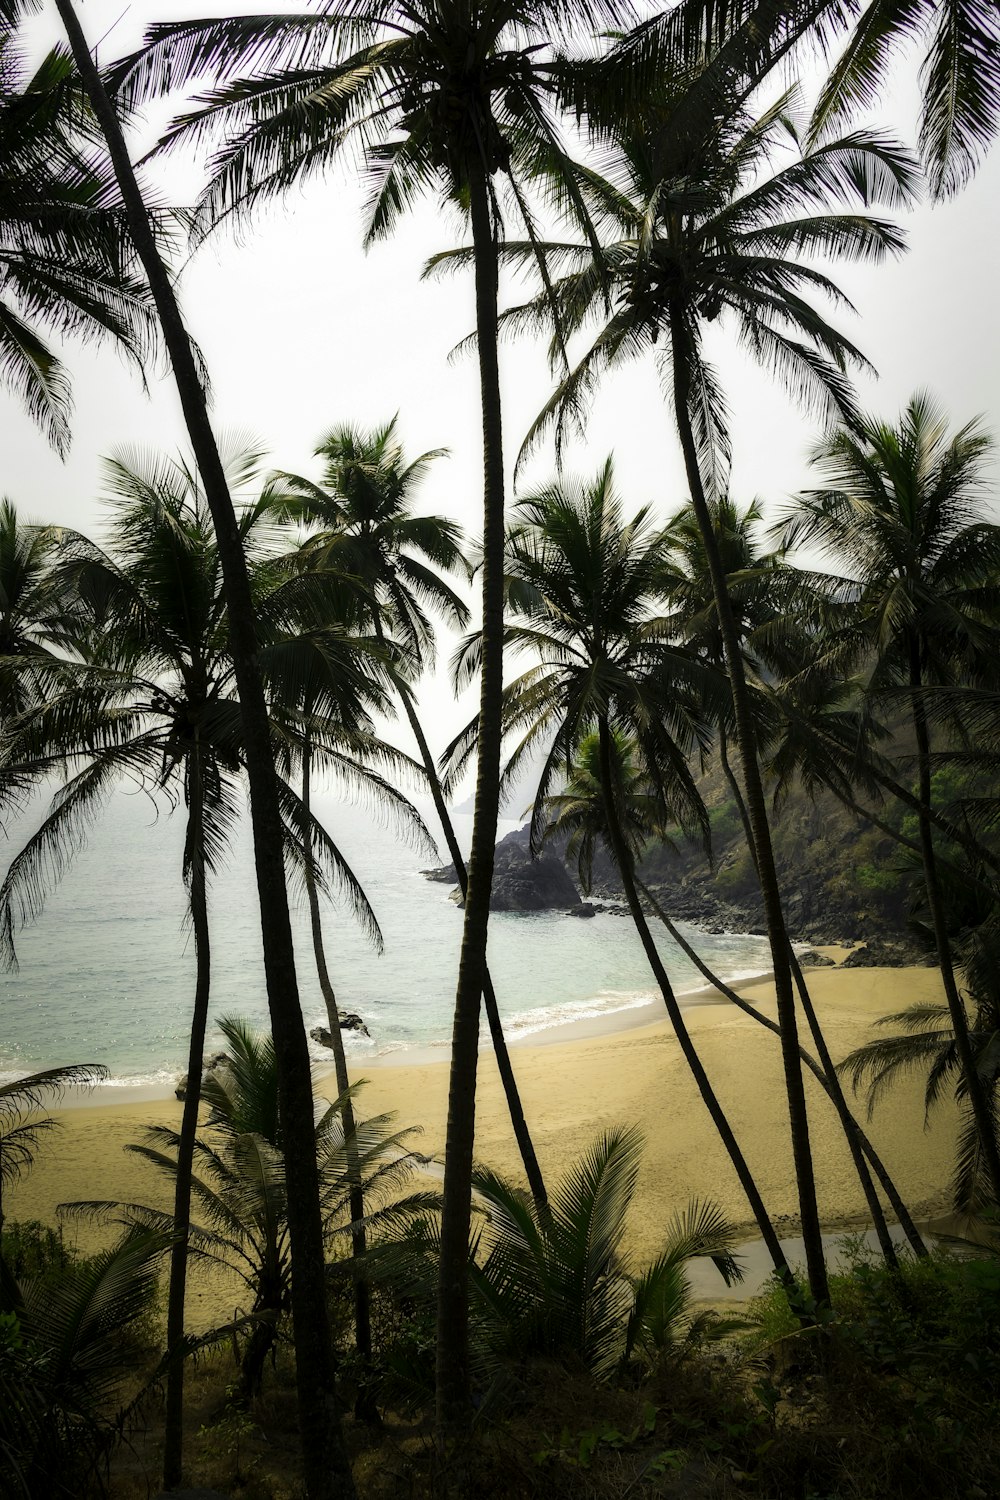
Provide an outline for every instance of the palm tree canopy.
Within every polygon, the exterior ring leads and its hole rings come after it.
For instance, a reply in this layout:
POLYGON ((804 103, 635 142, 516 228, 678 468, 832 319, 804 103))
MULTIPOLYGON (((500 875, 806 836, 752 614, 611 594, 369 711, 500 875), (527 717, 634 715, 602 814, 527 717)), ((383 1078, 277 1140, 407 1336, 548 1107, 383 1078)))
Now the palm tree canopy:
MULTIPOLYGON (((52 664, 49 695, 10 728, 4 748, 6 764, 38 774, 62 769, 67 778, 42 826, 12 863, 0 891, 3 945, 11 962, 15 927, 38 916, 48 888, 85 839, 87 830, 122 778, 190 803, 195 773, 205 810, 197 833, 199 856, 211 872, 223 861, 242 805, 243 732, 228 638, 228 624, 216 538, 198 479, 185 461, 124 451, 106 464, 114 517, 107 549, 74 532, 64 534, 52 587, 63 600, 66 638, 75 642, 77 660, 52 664)), ((281 537, 271 522, 267 494, 240 512, 239 523, 264 637, 261 662, 266 675, 288 670, 288 658, 320 655, 328 672, 333 658, 341 667, 338 702, 348 727, 323 753, 322 765, 354 789, 382 794, 386 780, 368 769, 358 747, 368 748, 368 706, 386 699, 368 652, 335 626, 304 642, 298 632, 299 589, 278 566, 281 537)), ((312 819, 312 855, 320 879, 334 881, 376 942, 378 923, 352 870, 322 826, 312 819)), ((294 869, 303 858, 301 801, 287 782, 279 782, 288 858, 294 869)), ((261 454, 245 448, 230 455, 229 480, 236 490, 251 486, 259 472, 261 454)), ((273 722, 280 753, 293 758, 301 726, 287 714, 273 722)), ((184 874, 190 876, 194 851, 190 827, 184 853, 184 874)), ((406 799, 394 793, 405 815, 406 799)))
POLYGON ((469 609, 440 574, 466 571, 460 526, 445 516, 414 514, 414 496, 434 461, 448 450, 429 450, 408 463, 397 433, 397 418, 388 423, 370 432, 346 423, 328 432, 315 451, 323 461, 323 477, 318 484, 302 476, 282 472, 275 480, 283 492, 278 502, 290 516, 310 529, 301 560, 321 568, 335 565, 338 571, 357 578, 367 587, 382 625, 411 651, 415 666, 433 653, 433 630, 426 611, 429 607, 460 628, 468 624, 469 609))
POLYGON ((542 154, 568 167, 555 118, 571 67, 558 46, 627 22, 633 12, 628 0, 448 0, 351 0, 315 14, 272 15, 186 21, 150 27, 141 50, 112 69, 111 84, 128 103, 179 88, 195 77, 209 77, 217 83, 168 132, 163 146, 224 138, 211 163, 212 177, 202 202, 206 227, 282 193, 326 169, 348 143, 358 149, 369 185, 368 239, 390 234, 400 216, 425 190, 441 191, 465 209, 471 170, 505 174, 512 184, 535 169, 542 154))
POLYGON ((69 437, 70 392, 67 372, 46 342, 42 331, 87 337, 109 336, 142 367, 156 337, 152 306, 145 284, 131 269, 132 256, 110 171, 96 145, 97 135, 70 56, 59 48, 48 54, 31 75, 22 64, 11 19, 0 15, 0 376, 58 450, 65 451, 69 437))
POLYGON ((799 497, 780 524, 786 546, 817 545, 846 570, 853 625, 847 628, 860 653, 870 653, 876 664, 872 684, 878 688, 907 680, 908 645, 919 642, 923 680, 947 681, 957 660, 967 682, 983 671, 990 674, 996 651, 995 619, 1000 600, 1000 527, 986 519, 986 461, 993 445, 977 420, 950 434, 943 412, 923 393, 913 397, 896 425, 868 416, 856 431, 840 430, 820 443, 813 456, 826 484, 799 497))
MULTIPOLYGON (((676 818, 698 829, 707 822, 688 764, 689 751, 707 746, 706 697, 722 691, 722 679, 674 642, 669 622, 660 614, 668 543, 646 507, 626 522, 610 458, 590 483, 564 479, 527 494, 515 506, 506 552, 508 620, 504 642, 510 653, 534 654, 540 660, 504 688, 506 732, 518 736, 503 777, 509 782, 530 752, 546 746, 547 752, 536 795, 531 837, 537 844, 544 817, 544 800, 561 768, 571 765, 580 745, 602 715, 639 745, 652 790, 661 801, 663 826, 676 818)), ((450 775, 458 776, 475 748, 475 720, 449 748, 450 775)), ((466 640, 455 659, 456 678, 462 682, 477 668, 479 637, 466 640)))
MULTIPOLYGON (((726 490, 729 453, 725 404, 716 376, 703 357, 704 326, 721 318, 755 359, 774 372, 798 400, 828 416, 855 414, 846 370, 867 365, 862 352, 815 307, 817 297, 850 311, 850 304, 831 279, 812 263, 813 256, 874 262, 902 250, 904 235, 894 223, 869 212, 874 204, 896 209, 912 201, 919 181, 915 162, 887 136, 857 132, 799 154, 795 90, 790 90, 756 120, 729 97, 718 101, 711 118, 690 126, 683 82, 649 101, 639 121, 626 116, 606 153, 604 174, 579 167, 576 181, 602 242, 552 243, 544 251, 554 284, 533 300, 504 314, 503 322, 511 330, 549 325, 556 316, 553 364, 563 362, 566 338, 598 322, 600 332, 562 380, 528 435, 525 451, 554 423, 558 443, 569 421, 579 420, 602 374, 654 349, 663 377, 678 359, 688 373, 690 411, 707 489, 717 498, 726 490), (775 169, 775 160, 789 148, 798 158, 775 169)), ((525 241, 503 247, 503 258, 515 266, 531 265, 537 248, 525 241)), ((436 257, 431 266, 460 265, 469 255, 466 250, 436 257)), ((555 186, 553 196, 566 203, 566 194, 555 186)))

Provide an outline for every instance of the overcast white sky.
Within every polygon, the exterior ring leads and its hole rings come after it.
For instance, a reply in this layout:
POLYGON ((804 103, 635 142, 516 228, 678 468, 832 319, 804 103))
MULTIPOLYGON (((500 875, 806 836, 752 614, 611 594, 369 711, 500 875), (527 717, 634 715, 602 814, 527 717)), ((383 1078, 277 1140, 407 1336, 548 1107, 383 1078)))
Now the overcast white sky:
MULTIPOLYGON (((397 412, 409 451, 447 445, 453 456, 439 463, 422 507, 456 516, 474 533, 481 523, 480 426, 475 359, 467 356, 449 364, 448 352, 473 326, 471 276, 422 283, 419 271, 428 254, 461 242, 461 228, 428 201, 391 242, 365 255, 360 248, 361 191, 344 172, 267 215, 237 244, 226 238, 198 252, 182 282, 183 309, 211 369, 218 427, 247 429, 265 441, 276 467, 310 471, 312 447, 330 425, 347 420, 373 425, 397 412)), ((844 328, 875 363, 881 379, 861 385, 866 406, 892 416, 916 388, 927 387, 959 423, 981 412, 1000 435, 1000 275, 1000 153, 996 150, 970 188, 954 202, 908 216, 911 250, 904 260, 879 269, 838 268, 835 275, 859 309, 844 328)), ((171 381, 151 371, 149 395, 113 353, 68 347, 64 354, 75 376, 74 444, 68 463, 58 461, 17 403, 0 391, 0 487, 29 518, 99 529, 99 456, 129 442, 174 449, 183 441, 171 381)), ((586 442, 569 453, 569 466, 587 472, 613 448, 627 506, 654 501, 666 516, 686 499, 676 442, 651 362, 608 385, 593 409, 586 442)), ((733 408, 734 495, 778 503, 808 480, 805 456, 816 434, 806 417, 722 338, 716 358, 733 408)), ((151 0, 125 8, 125 0, 89 0, 79 8, 90 40, 113 28, 100 50, 103 62, 135 45, 147 21, 206 13, 200 5, 151 0)), ((506 439, 510 458, 551 387, 541 348, 519 347, 503 352, 506 439)), ((467 717, 439 680, 424 695, 437 746, 467 717)), ((884 115, 904 138, 913 139, 913 68, 884 115)), ((551 453, 542 453, 527 475, 539 479, 552 467, 551 453)), ((34 35, 58 34, 50 16, 43 16, 34 35)), ((258 7, 232 3, 222 13, 258 7)))

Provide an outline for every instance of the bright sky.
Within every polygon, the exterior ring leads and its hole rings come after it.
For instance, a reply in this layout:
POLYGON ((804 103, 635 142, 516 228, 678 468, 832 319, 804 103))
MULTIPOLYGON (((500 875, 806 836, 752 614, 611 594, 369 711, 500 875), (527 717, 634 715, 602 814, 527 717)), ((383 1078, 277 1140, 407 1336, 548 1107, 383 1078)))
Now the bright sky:
MULTIPOLYGON (((182 291, 185 315, 212 372, 217 426, 248 430, 262 439, 278 467, 310 472, 312 448, 329 427, 344 420, 375 425, 397 412, 409 453, 446 445, 453 456, 437 465, 421 508, 449 513, 475 533, 481 512, 481 435, 475 358, 448 361, 449 350, 473 327, 471 274, 423 283, 419 271, 428 255, 463 241, 461 226, 427 201, 402 227, 396 239, 365 255, 360 248, 362 192, 345 171, 262 218, 238 243, 227 237, 200 251, 183 274, 182 291)), ((1000 237, 1000 151, 995 151, 971 187, 957 200, 934 209, 923 207, 907 218, 911 249, 905 260, 879 269, 837 268, 833 274, 859 308, 844 329, 874 362, 882 378, 861 385, 867 407, 892 417, 915 389, 928 387, 958 424, 981 412, 1000 437, 1000 284, 995 253, 1000 237)), ((75 378, 74 444, 68 462, 60 463, 17 403, 0 392, 0 491, 15 500, 24 516, 94 530, 100 526, 99 456, 127 443, 174 449, 184 441, 171 382, 162 372, 148 372, 148 394, 113 352, 68 347, 64 354, 75 378)), ((569 452, 568 467, 589 473, 613 449, 627 507, 654 501, 665 517, 686 499, 676 441, 652 363, 643 362, 608 386, 594 406, 585 441, 569 452)), ((742 501, 759 495, 772 506, 809 481, 805 457, 817 432, 764 375, 749 365, 722 337, 716 359, 730 399, 734 445, 733 492, 742 501)), ((125 7, 125 0, 88 0, 79 11, 91 41, 110 31, 99 53, 105 63, 135 45, 147 21, 203 13, 201 5, 150 1, 125 7)), ((504 350, 505 431, 510 459, 551 388, 542 349, 528 346, 504 350)), ((466 719, 470 705, 455 706, 441 674, 423 693, 431 741, 437 746, 466 719)), ((912 67, 884 113, 904 138, 913 139, 912 67)), ((198 178, 187 167, 171 169, 168 185, 178 194, 198 178)), ((541 453, 527 477, 541 479, 552 469, 552 451, 541 453)), ((57 35, 51 15, 45 15, 35 34, 57 35)))

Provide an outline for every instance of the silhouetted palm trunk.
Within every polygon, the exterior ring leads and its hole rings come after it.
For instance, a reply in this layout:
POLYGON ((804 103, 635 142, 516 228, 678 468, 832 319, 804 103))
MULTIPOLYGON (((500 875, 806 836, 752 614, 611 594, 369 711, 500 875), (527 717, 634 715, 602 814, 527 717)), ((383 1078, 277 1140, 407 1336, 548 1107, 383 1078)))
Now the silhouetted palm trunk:
POLYGON ((150 285, 171 363, 185 422, 215 528, 228 615, 231 649, 243 723, 268 1000, 278 1074, 288 1191, 288 1213, 293 1273, 292 1299, 299 1423, 306 1494, 312 1500, 350 1500, 355 1491, 339 1415, 334 1380, 335 1363, 325 1300, 325 1277, 309 1053, 298 997, 283 857, 283 835, 247 569, 234 510, 209 418, 202 383, 167 271, 160 257, 117 116, 104 89, 71 0, 55 0, 76 64, 108 147, 133 241, 150 285))
MULTIPOLYGON (((536 1209, 543 1222, 548 1210, 548 1201, 543 1179, 526 1120, 503 1029, 491 976, 487 965, 484 971, 483 1000, 513 1130, 536 1209)), ((468 875, 441 786, 436 767, 406 685, 401 683, 399 689, 405 712, 416 740, 436 811, 464 899, 468 888, 468 875)))
MULTIPOLYGON (((845 1097, 803 974, 790 940, 788 940, 788 957, 792 975, 826 1081, 826 1090, 837 1111, 885 1262, 891 1268, 898 1269, 898 1259, 881 1204, 856 1133, 856 1124, 845 1097)), ((759 867, 751 823, 738 780, 728 760, 725 737, 722 731, 719 744, 721 762, 740 814, 749 851, 759 878, 759 867)))
POLYGON ((436 1421, 440 1440, 466 1427, 472 1411, 468 1353, 468 1264, 480 1007, 486 969, 486 950, 498 812, 502 721, 504 495, 501 410, 497 341, 498 256, 491 210, 490 187, 484 162, 476 161, 470 169, 470 205, 475 266, 476 321, 482 405, 484 456, 484 498, 481 689, 475 810, 453 1028, 441 1235, 437 1332, 436 1421))
POLYGON ((793 1280, 779 1241, 748 1165, 708 1078, 691 1038, 642 909, 633 872, 631 856, 622 831, 616 804, 610 729, 606 717, 601 717, 598 722, 602 790, 607 824, 613 853, 625 891, 632 917, 682 1051, 700 1094, 734 1167, 777 1273, 789 1288, 793 1280))
POLYGON ((788 955, 788 942, 759 767, 750 698, 725 573, 703 487, 689 411, 689 378, 687 337, 679 316, 671 319, 671 338, 674 408, 692 502, 705 549, 730 681, 744 786, 755 846, 774 975, 792 1150, 810 1291, 817 1305, 829 1303, 829 1289, 817 1200, 806 1103, 800 1061, 794 993, 788 955))
MULTIPOLYGON (((671 937, 711 986, 735 1006, 763 1027, 780 1037, 780 1026, 757 1009, 711 970, 694 947, 690 944, 653 895, 641 881, 637 881, 638 890, 671 937)), ((849 1113, 851 1131, 883 1189, 914 1252, 919 1257, 926 1257, 928 1251, 905 1204, 875 1148, 854 1116, 849 1113)), ((828 1077, 816 1059, 800 1045, 800 1057, 832 1101, 833 1096, 828 1077)))
POLYGON ((184 1334, 186 1278, 194 1149, 198 1123, 210 989, 211 964, 204 852, 204 788, 200 751, 197 747, 190 757, 188 796, 187 855, 190 865, 190 905, 196 957, 196 987, 189 1046, 185 1094, 177 1158, 174 1203, 174 1240, 171 1250, 167 1313, 166 1344, 169 1360, 166 1385, 163 1474, 164 1490, 176 1488, 181 1484, 183 1457, 183 1398, 185 1369, 182 1345, 184 1334))
MULTIPOLYGON (((351 1223, 352 1255, 362 1261, 367 1249, 364 1219, 364 1201, 355 1122, 343 1035, 337 1001, 327 965, 318 892, 312 861, 311 812, 311 780, 312 746, 307 735, 302 758, 302 792, 305 880, 317 976, 326 1009, 333 1053, 338 1094, 342 1100, 341 1113, 345 1137, 351 1223)), ((372 1349, 369 1287, 363 1273, 356 1272, 354 1286, 356 1346, 364 1371, 370 1368, 372 1349)), ((374 1420, 377 1416, 367 1380, 362 1379, 355 1414, 364 1420, 374 1420)))
POLYGON ((926 893, 939 964, 955 1036, 955 1044, 969 1101, 976 1124, 987 1173, 996 1203, 1000 1205, 1000 1157, 993 1119, 973 1053, 965 1010, 956 983, 945 916, 940 891, 929 809, 931 805, 931 772, 929 731, 923 701, 920 695, 923 674, 919 641, 911 639, 909 647, 909 681, 912 697, 912 715, 917 745, 919 825, 926 893))

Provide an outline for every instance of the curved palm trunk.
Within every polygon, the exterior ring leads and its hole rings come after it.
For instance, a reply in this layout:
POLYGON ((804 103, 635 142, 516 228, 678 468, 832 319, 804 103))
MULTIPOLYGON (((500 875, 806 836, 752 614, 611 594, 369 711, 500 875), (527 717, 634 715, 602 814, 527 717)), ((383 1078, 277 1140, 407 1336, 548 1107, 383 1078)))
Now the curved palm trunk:
MULTIPOLYGON (((686 939, 646 886, 637 880, 639 892, 675 942, 711 986, 745 1014, 780 1038, 780 1026, 757 1009, 711 970, 694 947, 686 939)), ((914 1252, 919 1257, 927 1257, 928 1251, 907 1208, 875 1148, 852 1113, 848 1112, 851 1132, 883 1189, 914 1252)), ((833 1097, 828 1076, 817 1061, 805 1048, 800 1046, 800 1057, 832 1101, 833 1097)))
POLYGON ((688 340, 678 315, 673 315, 670 328, 672 356, 674 408, 692 501, 706 553, 730 680, 743 778, 758 865, 774 974, 792 1149, 810 1292, 818 1306, 830 1302, 809 1135, 808 1117, 800 1060, 794 993, 788 955, 788 942, 757 755, 751 705, 726 577, 703 487, 689 412, 688 340))
MULTIPOLYGON (((489 970, 487 965, 484 971, 483 1000, 502 1084, 514 1133, 536 1210, 543 1221, 548 1211, 548 1202, 544 1182, 525 1117, 504 1033, 496 996, 489 970)), ((400 694, 408 721, 417 743, 428 781, 434 805, 464 898, 468 890, 468 875, 441 786, 436 767, 406 685, 400 684, 400 694)))
MULTIPOLYGON (((826 1080, 826 1090, 837 1111, 885 1262, 891 1269, 898 1269, 899 1262, 881 1204, 856 1133, 856 1124, 845 1097, 801 968, 789 938, 787 943, 788 957, 793 979, 826 1080)), ((720 736, 720 758, 726 778, 736 800, 749 850, 759 877, 759 863, 753 839, 753 832, 739 783, 727 756, 724 731, 720 736)), ((800 1046, 800 1056, 805 1056, 800 1046)))
MULTIPOLYGON (((327 966, 318 893, 312 863, 311 808, 311 743, 307 737, 303 751, 302 770, 302 796, 305 854, 305 881, 310 917, 311 931, 317 974, 327 1013, 333 1053, 338 1094, 341 1098, 348 1172, 352 1251, 354 1258, 363 1259, 367 1250, 364 1216, 364 1202, 355 1123, 343 1036, 336 997, 327 966)), ((364 1368, 370 1365, 372 1349, 369 1287, 363 1275, 357 1274, 354 1288, 356 1347, 364 1368)), ((373 1420, 378 1414, 363 1382, 356 1406, 356 1414, 364 1420, 373 1420)))
POLYGON ((913 698, 912 714, 917 745, 919 815, 919 831, 923 860, 925 886, 939 964, 955 1036, 955 1043, 970 1104, 979 1136, 980 1146, 995 1202, 1000 1205, 1000 1159, 994 1121, 972 1049, 965 1010, 956 983, 945 916, 941 900, 931 822, 928 811, 931 805, 931 772, 929 731, 920 690, 922 686, 922 668, 919 642, 911 639, 909 654, 909 682, 913 698))
POLYGON ((216 532, 229 624, 230 642, 243 724, 269 1010, 278 1071, 283 1133, 287 1148, 288 1212, 293 1270, 292 1300, 299 1424, 307 1500, 351 1500, 355 1492, 335 1391, 335 1362, 326 1307, 323 1244, 308 1046, 299 1004, 283 857, 283 836, 264 690, 258 663, 255 622, 245 557, 196 362, 167 271, 160 257, 118 119, 94 64, 71 0, 55 1, 85 88, 108 147, 133 240, 154 297, 186 425, 216 532))
POLYGON ((178 1149, 174 1201, 174 1239, 171 1251, 167 1310, 166 1344, 169 1361, 166 1384, 163 1478, 164 1490, 176 1489, 182 1481, 184 1360, 183 1349, 186 1278, 194 1149, 198 1123, 210 989, 211 964, 204 851, 204 789, 200 750, 196 748, 190 763, 187 848, 190 865, 190 907, 195 944, 196 966, 195 996, 189 1047, 187 1080, 178 1149))
POLYGON ((486 970, 486 951, 498 813, 502 716, 504 493, 501 411, 497 339, 498 259, 485 163, 471 163, 469 188, 475 265, 476 320, 482 404, 484 456, 484 516, 482 586, 482 664, 475 810, 453 1027, 439 1270, 436 1376, 436 1423, 440 1441, 466 1428, 472 1411, 468 1353, 468 1266, 480 1006, 486 970))
POLYGON ((621 828, 615 803, 610 730, 605 716, 599 719, 599 742, 602 783, 607 824, 614 857, 622 880, 633 921, 663 998, 667 1013, 697 1087, 728 1154, 745 1193, 776 1272, 789 1290, 794 1284, 788 1264, 753 1177, 726 1116, 711 1085, 689 1033, 642 909, 633 872, 631 857, 621 828))

